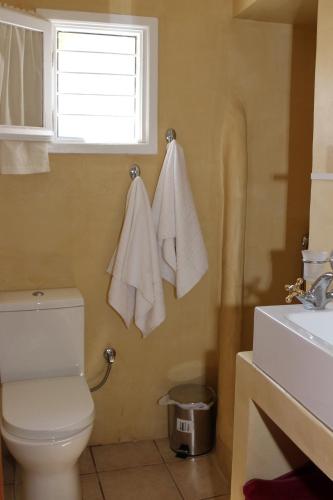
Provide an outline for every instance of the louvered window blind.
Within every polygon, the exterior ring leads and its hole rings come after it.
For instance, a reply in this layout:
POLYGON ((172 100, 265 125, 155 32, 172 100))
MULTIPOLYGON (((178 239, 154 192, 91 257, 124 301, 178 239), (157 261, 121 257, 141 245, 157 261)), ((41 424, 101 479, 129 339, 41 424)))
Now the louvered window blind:
POLYGON ((120 144, 134 144, 140 142, 142 133, 140 125, 142 109, 140 94, 141 81, 140 40, 137 34, 122 34, 109 32, 105 33, 98 32, 74 32, 57 30, 56 79, 56 135, 60 140, 93 143, 120 144))
POLYGON ((51 24, 52 38, 52 94, 52 127, 54 134, 48 150, 55 153, 157 154, 158 48, 158 18, 102 13, 38 9, 38 14, 48 20, 51 24))

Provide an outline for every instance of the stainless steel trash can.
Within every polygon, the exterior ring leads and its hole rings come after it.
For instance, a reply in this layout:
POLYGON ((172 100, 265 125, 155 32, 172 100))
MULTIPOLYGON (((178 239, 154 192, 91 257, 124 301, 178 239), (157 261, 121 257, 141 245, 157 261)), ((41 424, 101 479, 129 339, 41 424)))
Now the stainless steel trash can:
POLYGON ((181 457, 200 455, 206 453, 213 447, 215 434, 215 410, 216 396, 214 390, 206 386, 194 384, 178 385, 171 389, 168 394, 169 398, 168 409, 168 428, 170 447, 181 457))

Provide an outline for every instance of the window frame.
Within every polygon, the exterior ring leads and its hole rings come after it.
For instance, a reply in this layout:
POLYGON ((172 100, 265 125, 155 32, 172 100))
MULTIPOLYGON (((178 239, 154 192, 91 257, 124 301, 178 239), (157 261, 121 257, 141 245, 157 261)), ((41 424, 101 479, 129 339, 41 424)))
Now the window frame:
POLYGON ((158 76, 158 22, 156 18, 136 16, 93 13, 89 12, 61 11, 46 9, 38 9, 37 13, 51 22, 53 43, 52 47, 53 75, 52 105, 53 123, 54 130, 56 133, 56 92, 56 79, 57 69, 56 65, 57 45, 57 31, 73 29, 77 31, 85 29, 111 31, 123 31, 136 32, 142 45, 141 50, 142 54, 141 61, 141 79, 140 84, 142 91, 141 107, 142 142, 126 144, 95 143, 75 142, 71 139, 60 139, 55 135, 49 146, 50 153, 77 153, 85 154, 89 153, 140 154, 157 154, 157 98, 158 76))
POLYGON ((41 126, 37 127, 26 125, 20 125, 0 124, 0 140, 48 141, 53 135, 51 108, 51 43, 51 32, 49 23, 33 14, 6 6, 0 5, 0 22, 6 24, 19 27, 25 29, 40 32, 43 36, 43 66, 42 70, 43 80, 43 94, 41 97, 43 101, 43 122, 41 126))

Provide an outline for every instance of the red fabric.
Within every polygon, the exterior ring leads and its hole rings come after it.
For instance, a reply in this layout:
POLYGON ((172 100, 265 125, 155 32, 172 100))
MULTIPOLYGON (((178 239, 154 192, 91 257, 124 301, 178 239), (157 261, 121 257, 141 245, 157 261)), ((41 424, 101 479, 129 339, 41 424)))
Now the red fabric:
POLYGON ((311 462, 303 467, 297 470, 280 477, 274 480, 266 480, 254 479, 245 484, 243 491, 245 496, 245 500, 333 500, 333 482, 315 466, 311 462))

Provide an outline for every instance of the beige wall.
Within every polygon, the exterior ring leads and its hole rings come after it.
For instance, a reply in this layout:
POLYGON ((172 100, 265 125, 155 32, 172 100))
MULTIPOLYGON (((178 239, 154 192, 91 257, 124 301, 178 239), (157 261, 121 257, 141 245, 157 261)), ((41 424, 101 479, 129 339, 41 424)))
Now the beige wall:
POLYGON ((229 332, 223 329, 223 316, 221 320, 220 346, 225 350, 223 359, 230 357, 231 361, 220 366, 219 381, 226 394, 220 394, 220 410, 218 422, 218 451, 225 470, 230 472, 232 448, 233 421, 234 355, 237 350, 252 349, 253 315, 255 305, 284 303, 284 284, 293 281, 301 272, 300 248, 302 235, 308 231, 309 201, 311 158, 315 45, 315 34, 313 28, 244 21, 234 21, 232 31, 232 60, 230 65, 234 90, 245 105, 248 129, 248 180, 245 249, 243 327, 241 340, 230 338, 229 332))
MULTIPOLYGON (((217 375, 218 317, 221 264, 220 215, 221 130, 225 103, 229 98, 238 97, 246 109, 248 125, 249 174, 246 245, 245 295, 248 311, 245 343, 251 343, 251 318, 254 304, 270 301, 275 304, 281 297, 280 282, 290 277, 290 268, 298 265, 298 257, 286 244, 288 208, 293 208, 292 194, 288 189, 290 154, 290 80, 293 66, 292 31, 291 26, 232 20, 232 1, 218 0, 109 0, 11 0, 17 6, 84 10, 93 10, 159 17, 159 154, 155 156, 52 155, 50 174, 21 177, 1 176, 0 181, 0 281, 2 289, 24 289, 46 287, 77 286, 86 299, 86 365, 88 378, 92 381, 102 370, 101 352, 107 343, 117 348, 118 355, 109 384, 94 395, 97 412, 93 443, 166 436, 166 411, 157 407, 156 400, 176 383, 193 380, 215 384, 217 375), (164 132, 170 126, 175 128, 186 153, 189 173, 209 254, 209 272, 198 286, 180 301, 175 300, 172 289, 166 284, 167 321, 144 341, 134 327, 126 331, 118 315, 105 304, 109 278, 105 270, 116 243, 122 221, 126 193, 130 183, 128 168, 134 160, 139 163, 150 194, 154 191, 164 152, 164 132), (273 283, 279 273, 278 286, 273 283)), ((231 388, 228 407, 218 435, 224 447, 226 460, 230 460, 231 446, 233 390, 231 388)), ((219 366, 221 375, 229 387, 233 387, 233 367, 219 366)), ((302 191, 301 216, 303 222, 306 199, 302 191)), ((231 341, 226 347, 234 357, 234 348, 231 341)), ((300 171, 295 167, 293 174, 296 183, 300 171)))
POLYGON ((271 22, 275 22, 297 24, 315 24, 317 12, 318 0, 234 0, 234 15, 241 18, 243 18, 271 22))
POLYGON ((329 0, 319 0, 318 13, 317 52, 316 65, 316 75, 314 121, 313 154, 313 170, 320 172, 329 172, 333 173, 333 139, 332 141, 333 127, 332 117, 333 109, 333 96, 332 92, 333 70, 333 63, 331 55, 331 50, 333 39, 333 33, 332 29, 333 23, 333 3, 329 0))
POLYGON ((159 59, 159 154, 155 156, 95 155, 52 155, 50 174, 21 177, 2 176, 0 180, 0 225, 1 229, 0 278, 1 289, 25 289, 47 287, 77 286, 86 300, 86 369, 89 380, 94 381, 103 368, 102 350, 108 343, 116 348, 118 354, 110 382, 94 396, 96 407, 96 424, 92 439, 95 444, 167 435, 166 409, 157 406, 157 399, 175 384, 192 380, 216 384, 217 360, 217 319, 219 282, 218 229, 219 204, 217 174, 219 167, 219 134, 222 118, 220 106, 226 88, 222 83, 225 67, 222 42, 222 26, 226 12, 219 0, 214 0, 207 5, 200 0, 144 0, 100 1, 84 0, 32 0, 15 4, 28 7, 93 10, 158 17, 160 42, 159 59), (130 184, 129 167, 134 160, 141 166, 143 178, 152 196, 159 173, 165 148, 164 133, 169 126, 174 127, 187 156, 189 174, 209 255, 209 272, 195 289, 181 300, 176 301, 172 288, 166 285, 167 321, 144 341, 133 326, 128 332, 119 317, 105 302, 110 278, 105 271, 116 244, 122 222, 126 193, 130 184))
MULTIPOLYGON (((333 174, 333 122, 331 118, 333 109, 332 87, 333 83, 333 67, 331 53, 331 49, 333 41, 333 3, 329 0, 319 0, 318 15, 318 23, 315 98, 314 129, 313 154, 313 172, 333 174)), ((333 249, 333 213, 332 209, 333 189, 333 181, 320 181, 312 180, 311 197, 310 228, 310 245, 312 249, 333 249)))
POLYGON ((284 36, 285 51, 272 55, 270 71, 266 76, 266 91, 257 83, 252 94, 252 107, 253 124, 249 123, 249 136, 253 146, 249 148, 249 178, 247 224, 247 247, 245 261, 245 283, 244 298, 245 306, 243 348, 247 349, 252 347, 253 318, 253 306, 283 303, 285 295, 284 285, 301 275, 301 241, 304 234, 308 233, 309 223, 311 156, 312 157, 314 70, 315 58, 315 31, 311 28, 298 26, 293 28, 289 25, 290 39, 284 36), (281 68, 288 62, 289 74, 285 69, 278 77, 276 68, 281 68), (262 107, 260 114, 256 113, 255 106, 261 99, 262 107))

